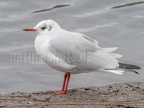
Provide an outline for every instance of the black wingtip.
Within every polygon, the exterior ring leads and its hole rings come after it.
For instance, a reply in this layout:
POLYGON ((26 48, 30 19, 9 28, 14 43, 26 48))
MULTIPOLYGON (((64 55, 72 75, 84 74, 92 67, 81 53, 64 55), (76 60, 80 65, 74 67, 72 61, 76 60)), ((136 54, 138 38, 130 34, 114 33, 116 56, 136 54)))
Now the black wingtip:
POLYGON ((141 67, 134 65, 122 63, 119 63, 119 68, 128 69, 141 69, 141 67))
POLYGON ((135 71, 133 71, 134 73, 139 74, 139 72, 135 71))

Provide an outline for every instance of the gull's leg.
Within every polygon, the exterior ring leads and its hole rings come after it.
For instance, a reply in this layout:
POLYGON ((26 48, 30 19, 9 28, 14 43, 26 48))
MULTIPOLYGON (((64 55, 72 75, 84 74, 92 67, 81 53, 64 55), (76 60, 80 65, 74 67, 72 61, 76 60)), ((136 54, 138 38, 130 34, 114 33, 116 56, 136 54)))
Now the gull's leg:
POLYGON ((67 75, 68 73, 67 78, 67 80, 65 88, 65 92, 67 92, 68 88, 69 81, 71 76, 71 75, 68 71, 67 75))
POLYGON ((68 75, 68 73, 65 73, 63 83, 62 90, 60 91, 64 91, 65 87, 66 79, 68 75))
POLYGON ((59 94, 65 94, 66 93, 65 88, 65 87, 67 83, 68 73, 65 73, 63 83, 62 89, 59 91, 53 91, 54 93, 59 94))
POLYGON ((64 77, 64 82, 62 88, 62 90, 57 92, 57 94, 65 94, 67 91, 68 90, 68 86, 71 74, 68 72, 67 72, 64 77))

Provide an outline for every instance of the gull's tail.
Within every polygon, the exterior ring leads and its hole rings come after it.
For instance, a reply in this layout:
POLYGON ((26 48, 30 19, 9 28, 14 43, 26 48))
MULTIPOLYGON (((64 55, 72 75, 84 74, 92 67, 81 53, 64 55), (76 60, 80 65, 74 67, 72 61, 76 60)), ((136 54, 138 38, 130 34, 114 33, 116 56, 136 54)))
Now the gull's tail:
MULTIPOLYGON (((138 66, 129 64, 121 63, 120 62, 118 63, 119 65, 120 66, 115 69, 100 69, 100 70, 105 72, 109 72, 121 75, 126 71, 135 72, 133 73, 140 74, 136 71, 134 70, 137 69, 142 69, 138 66)), ((117 58, 123 57, 122 56, 122 55, 111 52, 114 51, 118 48, 116 47, 112 47, 114 48, 102 48, 100 49, 101 51, 109 53, 112 57, 117 58)))
POLYGON ((116 74, 122 75, 125 71, 133 72, 137 74, 140 74, 136 71, 134 70, 137 69, 142 69, 138 66, 129 64, 121 63, 119 61, 119 68, 115 69, 102 69, 102 71, 106 72, 110 72, 116 74))
POLYGON ((119 61, 119 68, 123 70, 134 72, 137 74, 140 74, 136 71, 132 69, 142 69, 138 66, 129 64, 121 63, 119 61))

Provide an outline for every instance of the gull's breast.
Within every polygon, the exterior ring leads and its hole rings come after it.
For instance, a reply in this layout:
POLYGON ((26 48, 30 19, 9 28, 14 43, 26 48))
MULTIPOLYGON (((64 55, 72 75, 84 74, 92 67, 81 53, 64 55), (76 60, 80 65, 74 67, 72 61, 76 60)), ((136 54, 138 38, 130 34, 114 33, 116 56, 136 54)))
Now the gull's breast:
POLYGON ((37 53, 46 64, 57 70, 64 72, 72 71, 75 66, 68 64, 63 60, 60 58, 54 55, 50 50, 50 39, 46 38, 38 37, 36 37, 35 42, 35 49, 37 53))

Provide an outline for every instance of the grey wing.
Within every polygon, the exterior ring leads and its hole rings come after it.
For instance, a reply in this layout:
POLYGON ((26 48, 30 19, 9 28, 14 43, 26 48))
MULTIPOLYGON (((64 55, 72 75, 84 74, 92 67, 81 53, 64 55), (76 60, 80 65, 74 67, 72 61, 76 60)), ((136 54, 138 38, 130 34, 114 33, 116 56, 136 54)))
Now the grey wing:
POLYGON ((93 71, 99 69, 115 69, 117 66, 118 68, 118 62, 115 58, 121 57, 120 56, 119 54, 112 53, 110 52, 117 49, 115 48, 100 48, 97 41, 91 38, 79 33, 65 33, 54 37, 50 42, 50 49, 52 53, 63 61, 66 65, 73 66, 75 70, 83 72, 86 71, 93 71), (63 34, 67 34, 66 36, 63 34))
POLYGON ((52 53, 56 56, 61 58, 63 60, 68 64, 73 65, 77 65, 86 61, 87 58, 89 61, 88 55, 93 53, 97 51, 96 50, 100 47, 98 47, 98 42, 95 40, 82 34, 78 33, 66 33, 70 35, 64 36, 66 35, 58 36, 54 37, 56 38, 51 39, 50 44, 50 49, 52 53))

